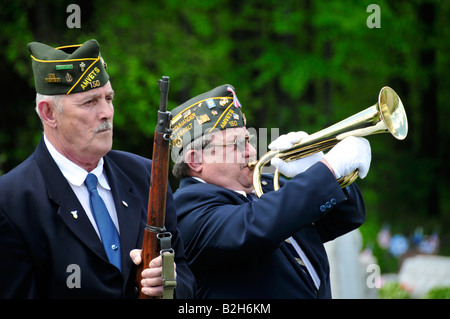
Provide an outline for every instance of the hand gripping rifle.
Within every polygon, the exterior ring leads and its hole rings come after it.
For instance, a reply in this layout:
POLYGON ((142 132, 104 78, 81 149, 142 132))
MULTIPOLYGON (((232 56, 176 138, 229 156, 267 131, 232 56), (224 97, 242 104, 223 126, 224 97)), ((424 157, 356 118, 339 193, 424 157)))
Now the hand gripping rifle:
POLYGON ((150 261, 155 258, 160 254, 163 258, 162 275, 164 292, 163 299, 172 299, 174 290, 176 286, 176 281, 174 273, 174 251, 171 247, 171 233, 166 231, 165 226, 166 200, 168 178, 169 160, 169 144, 171 132, 170 125, 171 113, 167 111, 167 102, 169 87, 169 77, 164 76, 158 82, 161 93, 160 98, 160 108, 158 112, 158 122, 155 130, 149 193, 147 223, 144 233, 142 251, 142 261, 138 268, 137 275, 137 282, 140 287, 140 299, 150 299, 150 297, 142 293, 141 276, 142 271, 149 266, 150 261))

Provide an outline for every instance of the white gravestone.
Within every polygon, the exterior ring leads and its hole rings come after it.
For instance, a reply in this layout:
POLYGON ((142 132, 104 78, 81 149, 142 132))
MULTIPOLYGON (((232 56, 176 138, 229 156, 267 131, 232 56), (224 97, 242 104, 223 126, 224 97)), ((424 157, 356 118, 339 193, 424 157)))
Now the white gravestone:
POLYGON ((413 298, 421 298, 430 290, 435 287, 450 287, 450 257, 430 255, 418 255, 413 257, 408 258, 403 262, 402 267, 399 273, 399 282, 406 290, 410 292, 413 298))

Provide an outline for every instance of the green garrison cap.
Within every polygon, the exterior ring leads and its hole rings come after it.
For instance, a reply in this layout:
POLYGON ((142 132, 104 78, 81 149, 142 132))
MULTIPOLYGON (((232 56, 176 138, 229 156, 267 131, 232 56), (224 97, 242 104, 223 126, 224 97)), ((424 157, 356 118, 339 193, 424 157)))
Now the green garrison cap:
POLYGON ((55 95, 77 93, 104 86, 108 82, 109 77, 106 71, 106 64, 101 56, 98 43, 94 38, 81 45, 71 45, 54 48, 42 43, 32 42, 28 44, 28 49, 31 54, 36 91, 38 93, 48 95, 55 95))
POLYGON ((242 127, 246 125, 245 117, 241 110, 241 105, 235 93, 235 89, 232 85, 227 84, 216 87, 212 90, 197 96, 180 105, 171 111, 172 115, 171 128, 172 126, 172 152, 179 155, 184 147, 197 138, 211 132, 216 129, 222 130, 229 128, 242 127))

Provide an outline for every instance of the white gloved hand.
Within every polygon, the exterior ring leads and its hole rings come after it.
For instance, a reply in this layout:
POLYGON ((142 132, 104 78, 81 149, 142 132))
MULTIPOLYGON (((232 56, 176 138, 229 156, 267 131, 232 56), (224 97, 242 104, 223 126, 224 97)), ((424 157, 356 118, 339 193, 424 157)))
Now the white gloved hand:
POLYGON ((291 148, 294 144, 298 142, 303 138, 308 136, 308 133, 301 131, 297 132, 291 132, 287 134, 284 134, 280 136, 269 144, 268 148, 272 151, 276 150, 281 151, 283 151, 291 148))
POLYGON ((280 173, 287 177, 292 177, 305 171, 314 164, 321 160, 323 156, 323 152, 318 152, 303 158, 290 162, 286 162, 279 158, 273 158, 271 161, 271 165, 278 169, 280 173))
POLYGON ((371 151, 370 144, 366 138, 350 136, 345 138, 334 146, 324 157, 333 170, 337 179, 338 179, 349 174, 358 168, 358 175, 361 179, 365 178, 370 168, 371 156, 371 151))
MULTIPOLYGON (((279 158, 273 158, 271 161, 272 166, 279 170, 280 173, 287 177, 292 177, 307 170, 311 166, 322 159, 323 155, 323 152, 319 152, 306 157, 290 162, 286 162, 279 158)), ((307 132, 300 131, 298 132, 292 132, 281 136, 267 146, 273 151, 275 150, 282 151, 292 148, 293 144, 297 143, 303 138, 308 136, 307 132)))

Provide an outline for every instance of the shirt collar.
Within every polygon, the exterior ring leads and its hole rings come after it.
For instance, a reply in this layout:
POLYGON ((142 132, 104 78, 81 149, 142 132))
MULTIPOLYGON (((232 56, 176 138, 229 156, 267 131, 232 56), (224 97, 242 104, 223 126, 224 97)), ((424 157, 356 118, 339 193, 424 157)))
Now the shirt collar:
MULTIPOLYGON (((244 196, 244 197, 248 197, 249 196, 245 191, 239 190, 232 190, 234 191, 244 196)), ((192 175, 192 178, 198 181, 204 183, 208 183, 202 179, 198 177, 193 177, 192 175)), ((252 190, 252 193, 254 193, 254 190, 252 190)))
MULTIPOLYGON (((55 161, 57 165, 68 182, 75 186, 79 186, 83 185, 88 173, 87 171, 71 161, 57 151, 51 143, 44 134, 44 142, 52 157, 55 161)), ((90 172, 96 175, 98 179, 99 185, 108 190, 111 189, 106 179, 103 169, 104 159, 101 157, 96 168, 90 172)))

